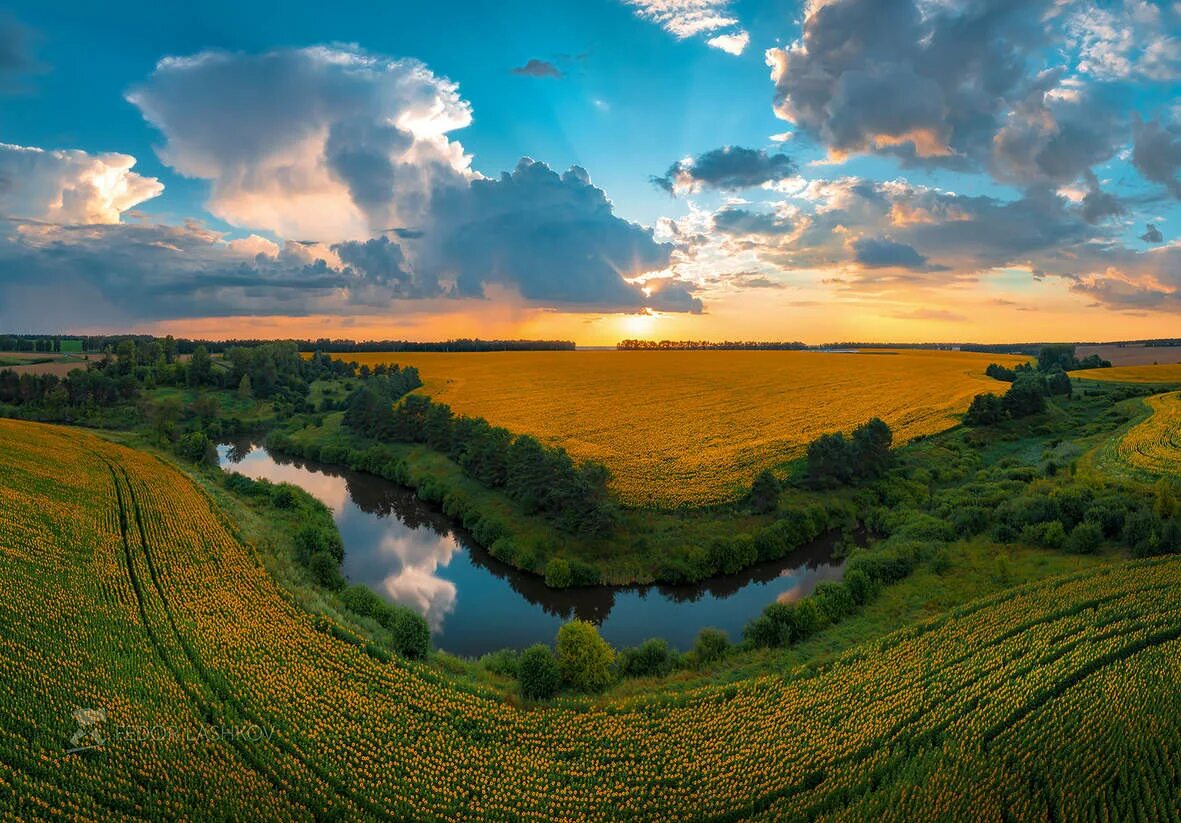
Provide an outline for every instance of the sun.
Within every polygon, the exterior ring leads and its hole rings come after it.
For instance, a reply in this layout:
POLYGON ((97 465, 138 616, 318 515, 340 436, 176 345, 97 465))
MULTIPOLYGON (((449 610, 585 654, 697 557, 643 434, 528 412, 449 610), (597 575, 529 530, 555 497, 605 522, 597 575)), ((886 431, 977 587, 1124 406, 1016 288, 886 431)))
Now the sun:
POLYGON ((640 314, 629 315, 623 318, 623 327, 627 335, 631 337, 645 337, 653 332, 656 319, 656 315, 645 312, 640 314))

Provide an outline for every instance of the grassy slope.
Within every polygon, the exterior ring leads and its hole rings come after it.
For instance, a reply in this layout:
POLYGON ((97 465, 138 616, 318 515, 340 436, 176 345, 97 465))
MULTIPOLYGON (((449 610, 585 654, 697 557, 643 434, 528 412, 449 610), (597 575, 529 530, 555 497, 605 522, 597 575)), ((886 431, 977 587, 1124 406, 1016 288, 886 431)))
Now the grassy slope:
POLYGON ((380 662, 320 631, 285 599, 192 485, 158 460, 75 431, 0 421, 0 572, 11 588, 0 604, 0 781, 0 812, 35 820, 71 811, 87 818, 229 816, 280 818, 400 816, 455 819, 523 814, 579 819, 719 817, 793 819, 1056 819, 1170 817, 1181 771, 1181 695, 1172 686, 1181 674, 1181 562, 1173 559, 1117 564, 1001 592, 850 651, 825 665, 662 697, 610 700, 589 711, 562 705, 522 712, 489 697, 454 689, 422 667, 380 662), (199 733, 210 725, 255 724, 271 731, 263 740, 169 738, 148 746, 109 733, 110 727, 147 723, 199 733), (105 708, 110 741, 91 756, 62 756, 74 707, 105 708))

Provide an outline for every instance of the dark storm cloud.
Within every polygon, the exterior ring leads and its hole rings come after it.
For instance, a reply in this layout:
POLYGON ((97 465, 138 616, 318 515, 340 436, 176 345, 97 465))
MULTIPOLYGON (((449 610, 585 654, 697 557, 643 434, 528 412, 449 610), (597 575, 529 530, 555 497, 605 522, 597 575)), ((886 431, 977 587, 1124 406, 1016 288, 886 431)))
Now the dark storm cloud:
POLYGON ((367 284, 386 291, 394 297, 414 299, 444 296, 445 292, 435 278, 416 272, 408 263, 401 247, 384 236, 364 241, 349 241, 333 245, 331 249, 344 265, 359 273, 367 284))
POLYGON ((448 189, 434 196, 430 231, 413 246, 415 265, 442 280, 453 280, 460 296, 483 296, 486 285, 497 284, 516 289, 526 300, 551 305, 583 305, 615 310, 635 309, 647 305, 641 289, 623 279, 668 267, 673 247, 655 241, 650 230, 617 217, 603 191, 591 184, 587 171, 575 166, 560 176, 545 164, 522 158, 512 173, 503 173, 499 178, 473 180, 469 187, 448 189))
POLYGON ((1162 243, 1164 239, 1162 234, 1156 225, 1152 223, 1148 223, 1144 234, 1140 235, 1140 239, 1147 243, 1157 244, 1162 243))
POLYGON ((678 161, 670 166, 664 175, 650 178, 654 184, 671 194, 696 191, 703 189, 715 189, 731 191, 753 187, 787 178, 796 173, 796 164, 785 154, 769 154, 765 151, 733 146, 728 146, 707 152, 694 159, 678 161))
POLYGON ((1133 123, 1133 133, 1134 145, 1132 159, 1134 165, 1146 179, 1165 186, 1173 197, 1181 199, 1181 179, 1177 176, 1181 168, 1181 126, 1174 124, 1164 124, 1159 121, 1141 121, 1138 117, 1133 123))
POLYGON ((87 323, 146 321, 161 319, 252 314, 306 314, 331 304, 338 292, 357 286, 358 274, 348 270, 338 270, 295 250, 282 251, 276 256, 238 253, 217 234, 194 224, 178 227, 144 224, 87 225, 71 227, 24 223, 25 232, 0 232, 0 325, 15 327, 58 327, 55 317, 68 316, 87 323))
POLYGON ((562 77, 562 72, 553 63, 543 60, 534 58, 527 61, 523 66, 515 67, 512 70, 512 74, 535 77, 551 77, 558 78, 562 77))

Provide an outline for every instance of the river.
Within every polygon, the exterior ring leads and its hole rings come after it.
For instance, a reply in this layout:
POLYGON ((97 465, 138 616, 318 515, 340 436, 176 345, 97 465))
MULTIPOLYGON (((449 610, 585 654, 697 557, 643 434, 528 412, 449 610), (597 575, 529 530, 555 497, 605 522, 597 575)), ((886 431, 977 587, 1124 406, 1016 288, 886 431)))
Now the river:
POLYGON ((793 600, 809 594, 819 582, 841 579, 844 561, 832 558, 833 539, 821 540, 784 558, 697 585, 609 587, 556 590, 546 587, 540 578, 499 562, 440 513, 418 499, 413 491, 373 475, 269 453, 260 445, 243 442, 218 446, 219 465, 250 477, 299 485, 331 508, 346 548, 342 571, 351 583, 362 583, 390 601, 410 607, 427 618, 436 647, 464 656, 475 656, 504 647, 522 648, 537 642, 552 643, 559 626, 576 616, 597 623, 604 638, 619 649, 652 637, 664 637, 676 648, 689 649, 697 632, 708 625, 722 629, 737 641, 744 625, 774 599, 793 600))

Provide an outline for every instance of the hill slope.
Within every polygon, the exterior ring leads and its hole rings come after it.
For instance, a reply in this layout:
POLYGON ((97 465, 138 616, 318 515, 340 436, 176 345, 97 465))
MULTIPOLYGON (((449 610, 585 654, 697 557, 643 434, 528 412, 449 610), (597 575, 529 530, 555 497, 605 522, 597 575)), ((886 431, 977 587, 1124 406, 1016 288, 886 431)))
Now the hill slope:
POLYGON ((157 459, 74 430, 0 420, 0 713, 0 815, 39 819, 67 813, 89 818, 233 816, 255 818, 355 817, 592 819, 645 818, 910 819, 1177 819, 1181 756, 1181 562, 1169 559, 1131 563, 1015 589, 858 649, 820 670, 799 670, 661 699, 648 697, 589 708, 562 706, 525 710, 455 688, 430 667, 382 661, 329 635, 288 602, 195 485, 157 459), (98 748, 67 755, 78 708, 103 711, 77 740, 98 748))

